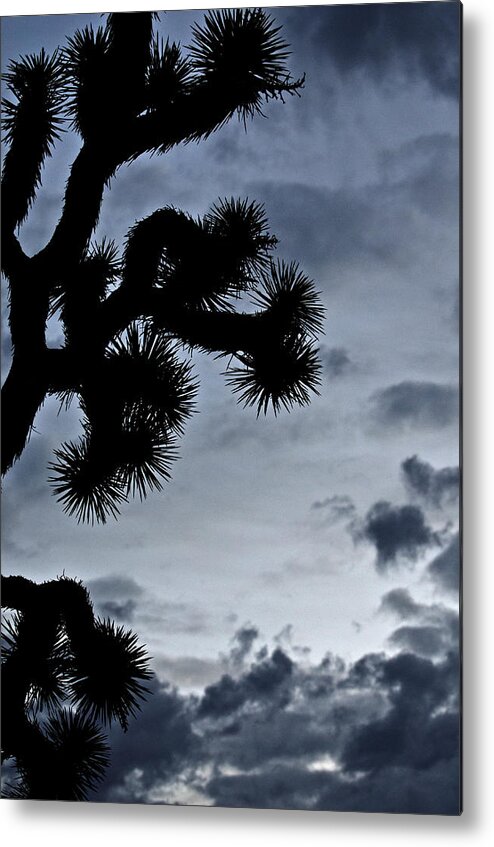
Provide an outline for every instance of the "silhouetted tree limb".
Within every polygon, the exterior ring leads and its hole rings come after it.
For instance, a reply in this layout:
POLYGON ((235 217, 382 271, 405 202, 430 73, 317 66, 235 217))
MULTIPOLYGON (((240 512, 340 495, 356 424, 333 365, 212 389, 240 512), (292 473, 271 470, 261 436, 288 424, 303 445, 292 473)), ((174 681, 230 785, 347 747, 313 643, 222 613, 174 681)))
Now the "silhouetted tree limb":
POLYGON ((323 311, 311 281, 293 264, 275 263, 271 256, 276 244, 261 206, 247 200, 221 199, 200 219, 167 205, 130 228, 121 257, 114 243, 91 244, 104 192, 119 167, 146 152, 163 153, 178 144, 202 140, 237 115, 243 122, 260 113, 264 102, 298 92, 304 80, 292 80, 286 67, 288 50, 271 18, 260 9, 208 12, 202 25, 194 27, 187 54, 176 44, 153 37, 153 13, 110 14, 105 27, 82 29, 51 57, 43 53, 11 63, 6 85, 15 99, 5 101, 7 152, 3 171, 4 199, 3 267, 9 286, 13 363, 3 389, 2 473, 22 454, 37 412, 47 395, 57 395, 65 406, 76 396, 82 413, 82 438, 56 449, 50 482, 66 510, 80 520, 105 521, 128 497, 161 487, 176 453, 176 440, 193 408, 196 386, 189 366, 179 359, 183 347, 228 357, 227 382, 242 402, 264 412, 308 403, 319 382, 319 365, 314 344, 322 328, 323 311), (60 218, 47 245, 32 258, 24 255, 15 235, 37 193, 43 165, 67 120, 83 141, 67 181, 60 218), (59 318, 66 340, 62 350, 47 349, 46 324, 51 315, 59 318), (234 308, 247 295, 257 311, 234 308))
POLYGON ((101 779, 109 761, 109 747, 102 727, 116 721, 126 730, 129 717, 135 717, 141 701, 148 691, 143 683, 151 677, 144 648, 138 645, 136 636, 109 621, 95 618, 88 592, 79 582, 64 577, 38 585, 20 576, 2 577, 2 607, 15 613, 10 617, 4 615, 2 662, 2 760, 14 760, 20 782, 5 792, 5 796, 60 800, 84 800, 101 779))

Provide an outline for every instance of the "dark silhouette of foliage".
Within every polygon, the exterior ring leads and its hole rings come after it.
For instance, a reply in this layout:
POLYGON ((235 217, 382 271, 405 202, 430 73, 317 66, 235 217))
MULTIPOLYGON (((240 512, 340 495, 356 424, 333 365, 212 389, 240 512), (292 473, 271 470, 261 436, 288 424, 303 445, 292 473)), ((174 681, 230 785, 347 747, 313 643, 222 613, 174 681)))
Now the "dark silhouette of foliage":
POLYGON ((80 439, 61 445, 55 452, 50 481, 65 510, 79 520, 103 522, 134 494, 144 498, 150 489, 160 489, 177 454, 176 440, 192 410, 197 387, 189 365, 179 359, 181 349, 197 350, 227 358, 226 380, 244 403, 264 412, 308 403, 319 382, 319 365, 314 344, 322 328, 323 311, 311 281, 294 264, 274 263, 271 254, 276 245, 261 205, 247 200, 221 199, 200 219, 167 205, 130 227, 121 256, 114 242, 91 243, 105 187, 120 167, 145 153, 164 153, 179 144, 205 139, 236 115, 244 122, 261 112, 264 102, 299 92, 304 79, 292 80, 286 65, 289 50, 273 20, 261 9, 209 11, 202 25, 195 25, 186 54, 178 44, 160 41, 153 33, 153 13, 109 14, 105 27, 81 29, 50 57, 43 51, 11 63, 5 84, 11 95, 4 100, 6 150, 2 179, 3 219, 2 266, 9 284, 12 364, 3 388, 2 473, 22 455, 37 412, 47 396, 57 396, 65 407, 76 397, 82 414, 80 439), (29 258, 18 242, 17 229, 25 220, 40 183, 43 165, 67 125, 81 136, 82 145, 70 171, 59 220, 47 245, 29 258), (46 321, 56 315, 63 329, 66 344, 57 350, 46 346, 46 321), (237 311, 240 297, 250 295, 256 310, 237 311))
POLYGON ((135 717, 147 690, 143 683, 151 677, 144 648, 138 645, 136 635, 108 620, 95 619, 88 592, 79 582, 64 577, 38 585, 20 576, 2 577, 2 608, 14 611, 3 620, 2 677, 2 760, 14 760, 17 772, 17 783, 6 788, 4 797, 64 800, 84 800, 100 781, 109 762, 110 751, 103 728, 117 720, 125 731, 130 717, 135 717))

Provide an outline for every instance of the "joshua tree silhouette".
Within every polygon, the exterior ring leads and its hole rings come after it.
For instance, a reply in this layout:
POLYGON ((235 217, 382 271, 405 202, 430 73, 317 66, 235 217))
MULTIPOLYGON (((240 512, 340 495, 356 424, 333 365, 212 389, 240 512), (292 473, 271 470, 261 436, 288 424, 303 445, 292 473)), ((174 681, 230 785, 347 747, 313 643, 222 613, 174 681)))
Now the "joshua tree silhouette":
MULTIPOLYGON (((197 387, 188 362, 179 357, 182 348, 227 357, 226 380, 241 401, 263 413, 308 403, 320 380, 315 342, 322 329, 323 310, 312 282, 295 265, 272 260, 276 242, 260 204, 235 198, 218 200, 201 219, 167 205, 130 227, 121 255, 113 241, 92 242, 104 191, 120 166, 146 153, 165 153, 178 144, 205 139, 236 115, 244 122, 260 113, 264 102, 300 92, 304 79, 293 80, 284 64, 290 53, 272 19, 260 9, 209 12, 202 26, 194 26, 186 56, 177 44, 159 40, 153 32, 153 13, 110 14, 104 27, 82 29, 50 57, 44 50, 11 63, 5 81, 11 96, 3 101, 6 151, 2 177, 2 268, 9 283, 9 318, 13 353, 11 367, 2 391, 2 474, 22 455, 38 411, 47 396, 56 395, 64 407, 77 397, 81 412, 82 437, 55 450, 50 481, 65 510, 80 520, 105 522, 132 495, 143 497, 169 477, 177 440, 193 407, 197 387), (83 141, 68 178, 59 220, 47 245, 34 256, 25 255, 17 236, 41 185, 43 165, 68 123, 83 141), (64 332, 64 347, 47 347, 46 324, 56 315, 64 332), (248 296, 252 305, 244 312, 234 306, 248 296)), ((64 578, 37 585, 20 576, 2 579, 2 605, 13 611, 4 624, 2 742, 4 758, 15 760, 19 779, 10 796, 83 800, 102 776, 110 755, 102 726, 117 719, 124 728, 146 690, 142 682, 150 677, 145 654, 132 633, 94 616, 87 591, 76 581, 64 578)))
POLYGON ((50 480, 64 509, 79 520, 104 522, 131 495, 145 496, 150 489, 161 489, 176 453, 176 440, 192 410, 196 387, 189 364, 178 357, 182 347, 227 357, 226 380, 240 400, 262 412, 308 403, 320 380, 315 340, 322 329, 323 310, 312 282, 294 265, 272 260, 274 244, 262 206, 247 200, 221 199, 200 220, 167 205, 131 227, 121 257, 113 241, 90 242, 98 220, 103 191, 119 167, 146 153, 165 153, 178 144, 205 139, 237 114, 243 122, 260 113, 263 102, 299 92, 304 79, 293 80, 284 64, 289 51, 272 19, 261 9, 210 11, 201 26, 195 25, 186 56, 176 43, 163 42, 153 35, 153 13, 110 14, 104 27, 81 29, 52 57, 43 52, 12 62, 5 82, 13 98, 4 100, 6 149, 3 173, 3 268, 9 284, 13 361, 3 389, 2 473, 12 466, 26 445, 36 413, 48 395, 56 395, 67 406, 76 395, 81 408, 82 436, 56 449, 50 480), (60 218, 46 247, 28 258, 15 234, 26 218, 41 181, 43 164, 68 121, 83 141, 67 182, 60 218), (60 319, 66 343, 59 350, 46 347, 46 320, 55 314, 60 319), (256 310, 235 311, 235 299, 249 294, 256 310))
POLYGON ((2 606, 16 612, 4 622, 2 661, 2 761, 14 759, 17 771, 17 782, 5 790, 4 796, 56 800, 84 800, 102 777, 109 760, 109 749, 102 727, 116 720, 126 730, 129 716, 134 716, 147 690, 142 682, 151 677, 144 648, 138 645, 136 636, 107 620, 95 619, 88 593, 79 582, 64 577, 38 585, 22 577, 2 577, 2 606))

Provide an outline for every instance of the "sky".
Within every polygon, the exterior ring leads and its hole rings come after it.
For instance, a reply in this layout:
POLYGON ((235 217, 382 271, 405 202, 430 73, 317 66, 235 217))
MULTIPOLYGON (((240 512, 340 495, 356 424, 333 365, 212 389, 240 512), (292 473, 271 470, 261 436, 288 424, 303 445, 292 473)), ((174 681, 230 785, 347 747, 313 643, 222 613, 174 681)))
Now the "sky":
MULTIPOLYGON (((275 8, 273 14, 293 52, 288 63, 294 76, 307 75, 301 96, 270 104, 246 129, 236 119, 204 141, 122 167, 105 194, 97 235, 123 240, 132 223, 165 204, 203 215, 219 197, 248 197, 264 203, 280 258, 297 261, 314 280, 326 308, 325 334, 320 345, 324 382, 310 407, 264 419, 239 406, 225 384, 222 363, 196 354, 192 362, 200 383, 196 414, 188 424, 167 490, 124 507, 118 522, 96 527, 78 525, 63 513, 45 480, 52 449, 79 432, 77 409, 58 415, 58 403, 45 403, 27 449, 4 481, 2 524, 3 574, 22 574, 40 582, 64 573, 84 580, 98 611, 134 628, 153 656, 154 693, 127 734, 112 730, 113 763, 96 799, 107 801, 456 814, 459 807, 458 676, 459 142, 458 67, 459 5, 454 2, 275 8)), ((61 192, 79 142, 69 136, 45 168, 43 186, 19 238, 30 256, 46 244, 59 213, 61 192)), ((3 60, 44 47, 51 51, 77 27, 102 21, 98 15, 3 18, 3 60)), ((170 12, 160 18, 159 30, 186 45, 202 12, 170 12)), ((8 334, 3 332, 3 371, 8 371, 8 334)), ((52 323, 49 343, 60 344, 60 328, 52 323)))

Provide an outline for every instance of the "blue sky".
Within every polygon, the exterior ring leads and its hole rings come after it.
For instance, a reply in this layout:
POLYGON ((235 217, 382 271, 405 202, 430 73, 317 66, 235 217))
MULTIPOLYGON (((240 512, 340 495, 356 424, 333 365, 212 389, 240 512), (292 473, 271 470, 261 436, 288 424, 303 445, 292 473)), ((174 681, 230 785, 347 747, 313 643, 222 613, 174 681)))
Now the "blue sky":
MULTIPOLYGON (((394 803, 407 811, 413 781, 421 810, 454 813, 457 745, 451 727, 434 727, 445 746, 434 761, 419 760, 395 734, 405 705, 393 691, 411 692, 418 706, 437 688, 435 707, 454 715, 455 680, 449 657, 456 647, 458 499, 454 481, 458 460, 458 279, 459 273, 458 4, 427 3, 355 7, 289 8, 272 10, 292 48, 291 71, 308 74, 302 97, 271 105, 246 131, 236 120, 206 141, 121 168, 105 197, 98 233, 121 240, 133 222, 166 203, 202 215, 219 196, 248 196, 264 203, 282 258, 298 260, 320 290, 328 314, 321 348, 324 376, 321 394, 308 408, 265 421, 238 406, 223 382, 221 363, 197 357, 194 364, 201 383, 197 414, 187 427, 172 481, 164 493, 126 507, 117 523, 101 527, 78 526, 62 513, 44 480, 51 449, 77 431, 77 413, 58 417, 56 405, 45 404, 28 448, 5 482, 2 568, 40 580, 65 572, 87 581, 99 610, 116 610, 149 645, 159 682, 143 726, 159 726, 165 738, 172 718, 180 728, 174 757, 163 751, 156 762, 125 754, 124 739, 114 739, 119 754, 101 799, 196 802, 258 805, 261 797, 280 797, 283 806, 344 809, 352 796, 356 805, 394 803), (267 744, 260 727, 286 726, 298 727, 300 745, 284 758, 278 749, 254 762, 244 751, 267 744), (370 761, 371 729, 387 738, 388 761, 370 761), (255 670, 278 681, 263 700, 251 676, 255 670), (336 741, 329 716, 339 707, 346 716, 346 732, 336 741), (213 711, 227 685, 234 694, 235 710, 213 711), (370 800, 367 779, 375 767, 379 775, 370 800), (323 686, 326 700, 313 702, 314 686, 323 686), (387 800, 389 783, 397 785, 395 798, 387 800), (357 773, 350 793, 346 776, 357 773), (273 786, 273 772, 287 789, 273 786)), ((43 188, 19 237, 28 254, 38 250, 50 235, 76 139, 67 139, 67 150, 47 163, 43 188)), ((99 16, 3 19, 3 58, 44 45, 51 50, 67 32, 99 16)), ((162 17, 159 29, 188 44, 190 23, 202 15, 176 12, 162 17)))

